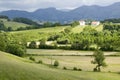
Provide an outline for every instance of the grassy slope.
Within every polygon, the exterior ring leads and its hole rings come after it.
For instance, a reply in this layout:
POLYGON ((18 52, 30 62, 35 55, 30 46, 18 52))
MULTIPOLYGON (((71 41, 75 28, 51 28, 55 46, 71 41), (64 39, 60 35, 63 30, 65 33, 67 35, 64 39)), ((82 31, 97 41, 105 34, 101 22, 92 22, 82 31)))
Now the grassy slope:
POLYGON ((57 69, 53 69, 43 65, 39 64, 31 63, 31 61, 21 58, 14 56, 13 55, 2 52, 0 52, 0 80, 119 80, 120 76, 119 74, 113 73, 99 73, 89 72, 85 72, 69 71, 61 70, 57 69))
POLYGON ((45 38, 55 33, 57 33, 62 31, 67 27, 60 26, 62 27, 57 27, 47 28, 35 29, 31 30, 19 31, 11 32, 9 33, 17 36, 15 37, 19 37, 15 39, 17 39, 20 38, 18 39, 27 38, 28 41, 37 41, 41 39, 41 38, 45 38), (27 37, 26 38, 26 36, 27 36, 27 37))
POLYGON ((20 27, 24 27, 29 26, 29 25, 22 23, 12 21, 8 21, 5 19, 0 19, 0 21, 4 21, 3 22, 6 27, 12 27, 13 29, 14 30, 15 30, 20 27))

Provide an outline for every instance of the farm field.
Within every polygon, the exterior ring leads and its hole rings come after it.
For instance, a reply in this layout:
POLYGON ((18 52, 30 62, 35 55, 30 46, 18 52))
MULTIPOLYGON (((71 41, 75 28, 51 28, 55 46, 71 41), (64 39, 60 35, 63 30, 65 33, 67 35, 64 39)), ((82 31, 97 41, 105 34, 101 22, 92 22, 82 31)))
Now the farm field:
MULTIPOLYGON (((59 67, 61 70, 64 66, 65 67, 68 69, 73 69, 73 67, 77 67, 79 70, 79 68, 83 70, 84 71, 92 71, 95 66, 94 64, 91 64, 91 62, 93 59, 93 57, 83 56, 32 56, 34 57, 36 61, 42 60, 43 62, 43 63, 47 64, 51 64, 51 60, 52 61, 52 65, 53 64, 55 60, 59 61, 60 65, 59 67)), ((120 70, 120 64, 119 60, 120 62, 120 57, 106 57, 106 62, 108 66, 106 68, 102 68, 102 71, 105 72, 116 72, 120 71, 119 68, 120 70)))
MULTIPOLYGON (((71 55, 75 56, 79 55, 84 56, 88 56, 93 55, 93 51, 82 51, 68 50, 61 50, 57 49, 59 50, 51 49, 27 49, 27 54, 31 54, 35 55, 33 54, 40 55, 54 55, 59 56, 59 55, 63 56, 66 55, 71 56, 69 55, 73 56, 71 55)), ((117 54, 117 52, 104 52, 105 55, 112 55, 117 54)))
POLYGON ((1 55, 0 62, 0 80, 119 80, 120 76, 120 74, 116 73, 112 73, 100 72, 101 73, 94 72, 78 71, 65 70, 52 68, 49 67, 44 65, 35 63, 27 59, 21 58, 7 53, 1 52, 0 53, 0 57, 1 55))
MULTIPOLYGON (((32 54, 32 53, 34 54, 32 55, 37 54, 39 55, 40 56, 33 56, 34 57, 36 61, 42 60, 45 64, 51 64, 52 62, 52 65, 55 60, 59 61, 60 65, 59 68, 62 69, 63 67, 67 67, 68 69, 72 69, 74 67, 80 68, 84 71, 92 71, 95 66, 96 65, 91 64, 91 62, 93 59, 93 57, 89 55, 91 55, 94 53, 90 51, 74 51, 58 50, 38 50, 28 49, 28 54, 32 54), (40 55, 38 54, 40 54, 42 55, 40 55), (89 56, 86 56, 87 55, 89 56)), ((112 72, 116 72, 120 71, 119 68, 120 70, 120 64, 119 60, 120 62, 120 57, 106 57, 106 62, 108 66, 107 67, 102 69, 102 71, 109 72, 109 71, 112 72)), ((109 55, 116 54, 116 52, 105 52, 104 51, 105 55, 109 55)))

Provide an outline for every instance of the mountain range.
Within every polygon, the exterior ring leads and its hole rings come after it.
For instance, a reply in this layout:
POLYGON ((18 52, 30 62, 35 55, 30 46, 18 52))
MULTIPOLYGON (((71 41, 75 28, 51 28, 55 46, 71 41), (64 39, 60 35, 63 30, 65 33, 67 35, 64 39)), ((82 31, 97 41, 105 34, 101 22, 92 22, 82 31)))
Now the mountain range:
POLYGON ((120 18, 120 2, 118 2, 111 5, 107 6, 100 6, 96 5, 88 6, 82 6, 72 10, 68 11, 57 10, 56 8, 49 8, 43 9, 39 9, 33 12, 22 11, 18 10, 12 10, 4 11, 0 12, 0 15, 5 15, 11 18, 20 17, 28 18, 33 20, 46 21, 57 21, 61 22, 70 21, 76 20, 87 19, 102 20, 110 18, 120 18))

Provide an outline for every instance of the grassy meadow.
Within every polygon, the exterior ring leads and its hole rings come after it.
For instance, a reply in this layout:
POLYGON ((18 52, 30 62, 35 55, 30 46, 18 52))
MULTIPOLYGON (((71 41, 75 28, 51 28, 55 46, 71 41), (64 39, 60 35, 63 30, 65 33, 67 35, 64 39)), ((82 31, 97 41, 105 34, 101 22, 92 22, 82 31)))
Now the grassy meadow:
MULTIPOLYGON (((59 68, 62 69, 63 67, 67 67, 68 69, 72 69, 74 67, 80 68, 84 71, 92 71, 95 66, 96 65, 91 64, 91 62, 93 59, 93 57, 91 55, 94 53, 91 51, 76 51, 60 50, 46 50, 48 49, 44 50, 32 49, 28 49, 28 54, 32 54, 35 55, 33 56, 36 60, 37 61, 41 60, 46 64, 51 64, 51 62, 52 60, 52 64, 55 60, 59 61, 60 65, 59 68), (40 56, 35 56, 36 55, 35 54, 39 55, 40 56)), ((109 72, 109 71, 112 72, 119 72, 120 70, 119 71, 120 67, 120 57, 107 56, 106 58, 106 62, 108 66, 106 68, 102 68, 102 71, 109 72)), ((116 52, 104 52, 105 55, 112 55, 116 54, 116 52)))
POLYGON ((31 26, 23 23, 22 23, 11 21, 7 21, 7 19, 0 19, 1 22, 2 20, 5 26, 5 27, 9 28, 7 27, 12 27, 13 30, 17 30, 15 29, 22 27, 31 26))
MULTIPOLYGON (((1 55, 0 62, 0 80, 119 80, 120 78, 120 74, 116 73, 112 73, 100 72, 101 73, 96 72, 92 72, 80 71, 64 70, 60 69, 52 68, 48 66, 36 63, 33 62, 27 59, 18 57, 7 53, 1 52, 0 53, 0 57, 1 55)), ((62 62, 62 58, 57 58, 60 59, 61 59, 62 62)), ((67 56, 66 59, 67 61, 67 56)), ((77 57, 76 60, 78 59, 77 57)), ((71 60, 70 62, 72 62, 71 60)))
MULTIPOLYGON (((0 80, 120 80, 120 57, 118 56, 109 56, 112 55, 120 55, 120 53, 116 52, 104 52, 106 56, 106 60, 105 60, 108 66, 106 68, 102 68, 102 72, 93 72, 93 68, 96 66, 93 64, 91 64, 91 60, 93 60, 92 54, 93 56, 93 51, 85 51, 67 50, 41 49, 27 49, 27 55, 24 57, 19 57, 3 52, 0 51, 0 80), (53 66, 53 64, 56 59, 58 61, 60 65, 56 68, 55 67, 51 67, 51 63, 53 66), (82 71, 77 71, 73 70, 73 67, 77 67, 78 69, 82 69, 82 71), (32 56, 34 59, 35 57, 35 61, 32 61, 28 58, 32 56), (43 64, 37 63, 40 60, 44 61, 43 62, 43 64), (67 68, 67 70, 63 70, 63 66, 67 68)), ((14 39, 19 41, 23 40, 27 42, 30 41, 38 41, 43 38, 46 38, 50 36, 58 33, 62 31, 64 31, 64 29, 70 27, 70 26, 60 26, 58 27, 54 27, 44 28, 29 30, 19 31, 7 32, 7 33, 10 37, 10 39, 14 41, 14 39)), ((28 25, 21 23, 14 22, 10 21, 3 20, 4 23, 6 27, 13 27, 13 29, 17 29, 19 27, 24 27, 28 26, 28 25)), ((79 33, 83 31, 83 29, 87 26, 77 26, 72 28, 72 32, 75 33, 79 33)), ((103 25, 99 25, 101 26, 93 26, 92 28, 96 29, 98 31, 102 31, 103 27, 103 25)))

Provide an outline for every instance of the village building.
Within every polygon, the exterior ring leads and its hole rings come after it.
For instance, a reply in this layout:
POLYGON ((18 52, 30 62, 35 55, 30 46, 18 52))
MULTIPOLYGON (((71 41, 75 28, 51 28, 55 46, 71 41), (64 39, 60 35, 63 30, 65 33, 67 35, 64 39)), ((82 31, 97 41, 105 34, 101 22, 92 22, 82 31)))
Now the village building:
POLYGON ((80 26, 85 26, 86 24, 87 23, 83 20, 81 20, 80 22, 79 20, 80 26))
POLYGON ((91 25, 96 26, 100 25, 100 21, 93 21, 91 24, 91 25))

